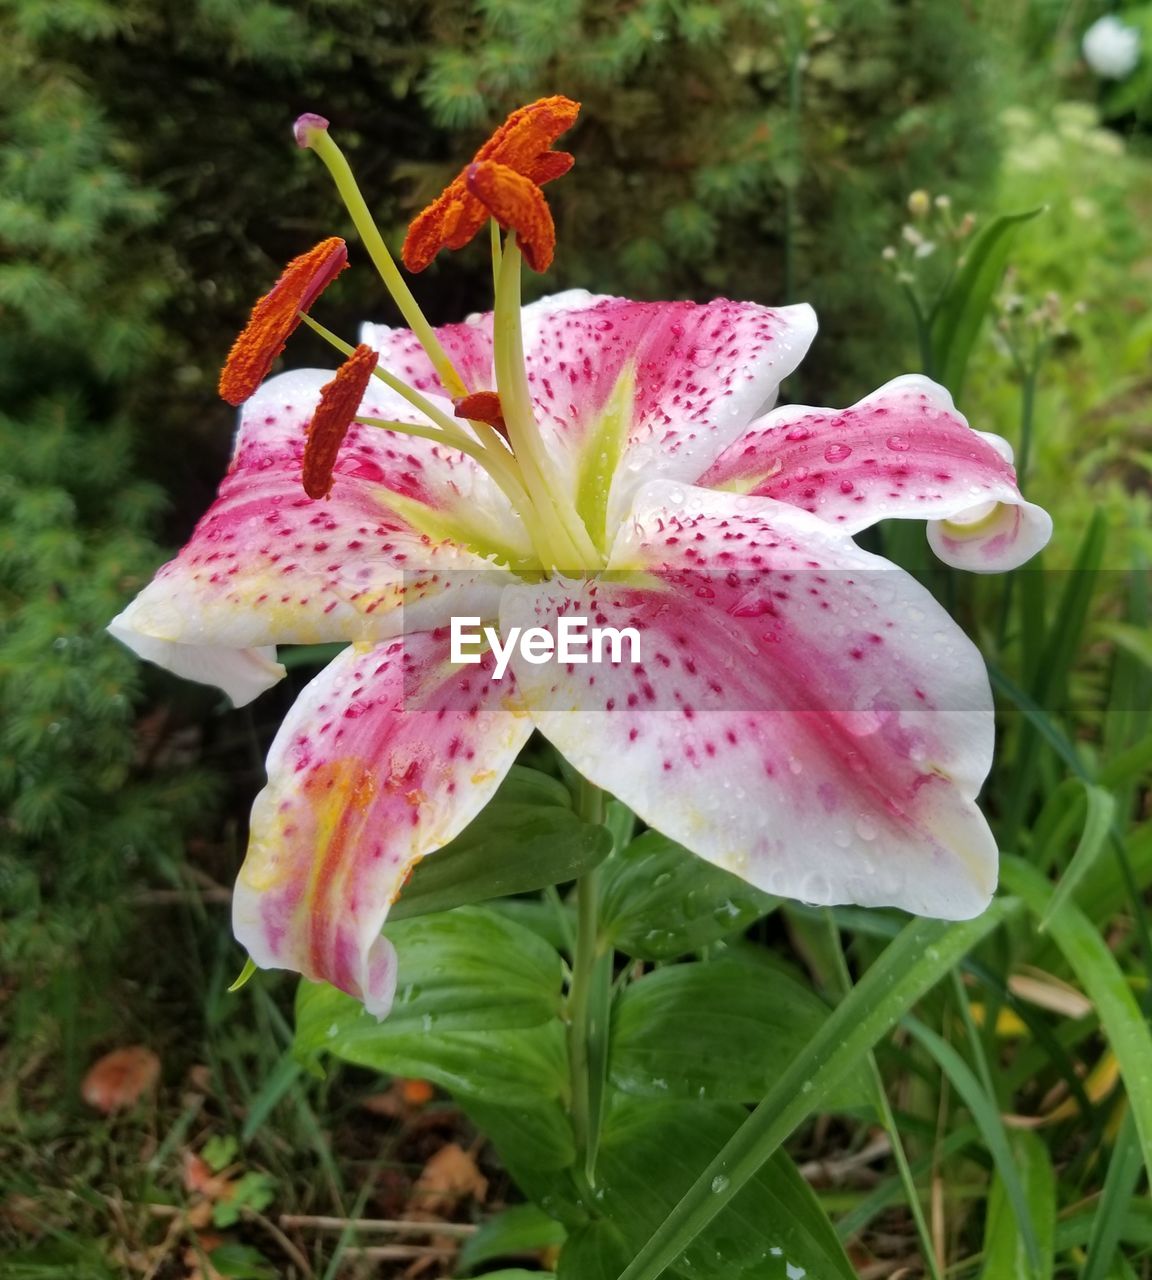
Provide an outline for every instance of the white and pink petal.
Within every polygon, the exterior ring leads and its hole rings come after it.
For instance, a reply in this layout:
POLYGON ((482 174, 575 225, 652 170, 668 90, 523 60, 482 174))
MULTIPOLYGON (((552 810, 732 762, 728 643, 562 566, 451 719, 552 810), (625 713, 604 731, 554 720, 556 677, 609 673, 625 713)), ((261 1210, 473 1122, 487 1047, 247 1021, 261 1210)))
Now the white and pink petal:
POLYGON ((124 611, 107 626, 109 633, 143 659, 159 666, 182 678, 217 687, 227 695, 235 707, 245 706, 284 677, 285 669, 276 659, 275 646, 244 649, 210 647, 159 640, 135 629, 130 611, 124 611))
POLYGON ((424 632, 393 640, 366 651, 346 650, 304 690, 282 725, 268 756, 268 782, 253 806, 249 849, 233 895, 233 922, 236 935, 259 967, 292 969, 358 997, 378 1018, 387 1015, 395 987, 395 953, 380 929, 414 864, 451 840, 487 803, 532 731, 509 681, 490 680, 491 654, 484 665, 452 666, 447 632, 424 632))
MULTIPOLYGON (((755 416, 773 405, 781 382, 799 364, 816 331, 812 308, 802 305, 777 309, 734 301, 645 303, 610 297, 584 300, 563 295, 523 319, 528 382, 541 432, 575 496, 597 484, 612 491, 595 523, 613 531, 639 484, 660 477, 694 482, 755 416)), ((600 541, 604 530, 598 526, 591 532, 600 541)))
POLYGON ((928 538, 936 553, 949 564, 981 573, 1011 569, 1025 562, 1048 542, 1053 524, 1045 510, 1025 500, 1018 487, 1010 447, 1000 437, 972 430, 944 388, 920 375, 906 375, 889 382, 849 409, 839 410, 788 405, 769 414, 728 447, 700 480, 704 486, 774 498, 806 510, 852 534, 888 517, 928 520, 928 538))
MULTIPOLYGON (((336 464, 331 498, 314 501, 303 492, 300 476, 306 428, 327 374, 319 370, 294 372, 267 382, 244 408, 234 459, 214 501, 185 545, 117 619, 114 631, 142 656, 184 672, 218 672, 229 679, 254 672, 252 660, 234 655, 269 645, 380 640, 402 629, 437 626, 454 612, 494 614, 505 574, 492 562, 502 553, 513 557, 531 554, 509 505, 470 458, 432 442, 363 426, 353 426, 336 464)), ((400 409, 383 383, 365 396, 365 412, 396 415, 400 409)))
POLYGON ((814 902, 898 906, 920 914, 962 919, 984 909, 996 884, 997 847, 974 800, 992 760, 992 698, 980 654, 938 604, 916 581, 810 514, 773 501, 656 483, 640 494, 603 580, 510 587, 501 612, 502 626, 555 626, 557 616, 587 616, 593 624, 638 631, 641 662, 532 665, 514 657, 516 681, 535 723, 579 771, 620 798, 652 826, 766 891, 814 902))

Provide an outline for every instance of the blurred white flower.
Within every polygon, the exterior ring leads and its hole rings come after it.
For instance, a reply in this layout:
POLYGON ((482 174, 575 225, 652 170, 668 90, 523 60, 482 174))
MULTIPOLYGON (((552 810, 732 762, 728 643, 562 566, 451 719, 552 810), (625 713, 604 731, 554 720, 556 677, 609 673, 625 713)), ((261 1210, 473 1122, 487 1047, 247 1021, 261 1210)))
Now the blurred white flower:
POLYGON ((1085 32, 1082 43, 1082 51, 1086 61, 1095 73, 1103 78, 1124 79, 1139 63, 1141 38, 1139 30, 1128 25, 1115 15, 1109 14, 1100 18, 1085 32))

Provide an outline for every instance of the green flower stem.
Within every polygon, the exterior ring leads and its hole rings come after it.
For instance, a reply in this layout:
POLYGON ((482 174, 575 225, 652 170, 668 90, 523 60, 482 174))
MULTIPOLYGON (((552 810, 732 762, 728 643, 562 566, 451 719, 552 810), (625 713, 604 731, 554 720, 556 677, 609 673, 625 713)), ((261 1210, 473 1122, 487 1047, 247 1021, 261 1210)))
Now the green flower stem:
MULTIPOLYGON (((594 1182, 594 1171, 599 1139, 607 1050, 607 1019, 612 971, 612 953, 600 943, 598 923, 600 885, 598 867, 579 879, 576 890, 577 917, 567 1009, 571 1092, 571 1112, 577 1151, 577 1173, 591 1186, 594 1182)), ((589 824, 604 825, 606 810, 605 795, 597 786, 582 780, 578 801, 579 814, 589 824)))
POLYGON ((362 242, 386 287, 396 303, 409 327, 421 342, 449 395, 454 397, 466 395, 468 389, 447 355, 396 265, 379 231, 355 180, 350 167, 340 148, 324 128, 311 132, 308 145, 325 164, 350 215, 362 242))

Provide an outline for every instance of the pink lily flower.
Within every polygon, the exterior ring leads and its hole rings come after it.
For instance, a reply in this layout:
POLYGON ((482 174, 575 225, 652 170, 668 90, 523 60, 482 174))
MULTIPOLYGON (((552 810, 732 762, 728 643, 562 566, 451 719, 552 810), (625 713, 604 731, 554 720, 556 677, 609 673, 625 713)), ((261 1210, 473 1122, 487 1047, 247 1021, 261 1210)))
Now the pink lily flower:
MULTIPOLYGON (((921 377, 898 378, 847 410, 771 405, 816 334, 812 309, 726 301, 643 303, 570 291, 521 307, 517 193, 532 179, 489 162, 483 182, 458 187, 485 205, 490 182, 501 182, 498 219, 510 232, 497 259, 496 311, 431 332, 366 325, 353 361, 379 364, 341 443, 326 432, 328 498, 309 498, 300 484, 310 440, 332 402, 331 373, 305 369, 271 378, 244 404, 231 468, 190 541, 109 628, 143 657, 224 689, 239 706, 279 679, 274 645, 339 641, 350 645, 302 692, 274 740, 234 898, 234 930, 258 966, 293 969, 357 996, 379 1017, 392 1005, 397 958, 381 927, 414 864, 455 837, 487 802, 536 728, 589 780, 614 794, 653 827, 764 890, 817 903, 882 904, 955 920, 981 912, 996 886, 997 848, 975 799, 992 762, 992 700, 981 655, 933 597, 905 572, 858 547, 851 536, 883 518, 926 519, 930 544, 947 563, 983 572, 1018 566, 1048 541, 1050 518, 1020 495, 1006 442, 971 429, 944 389, 921 377), (556 629, 560 616, 585 616, 637 628, 641 662, 535 663, 516 650, 501 679, 491 647, 469 666, 450 661, 450 620, 474 616, 505 638, 517 627, 556 629)), ((525 231, 550 235, 536 189, 525 231)), ((315 125, 310 141, 324 159, 328 133, 315 125)))

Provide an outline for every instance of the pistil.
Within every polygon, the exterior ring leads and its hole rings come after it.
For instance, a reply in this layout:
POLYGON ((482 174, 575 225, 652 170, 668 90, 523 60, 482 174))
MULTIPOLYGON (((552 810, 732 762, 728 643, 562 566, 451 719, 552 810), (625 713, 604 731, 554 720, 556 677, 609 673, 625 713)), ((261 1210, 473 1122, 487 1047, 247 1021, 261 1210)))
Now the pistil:
POLYGON ((380 233, 361 193, 345 156, 328 131, 328 121, 319 115, 305 114, 296 123, 294 131, 298 144, 314 151, 326 166, 362 241, 382 280, 410 328, 422 344, 449 396, 467 395, 468 388, 452 363, 403 278, 380 233))
POLYGON ((525 486, 538 511, 550 513, 553 560, 545 567, 572 570, 602 568, 604 561, 561 482, 554 463, 543 444, 535 417, 526 373, 521 322, 521 253, 514 233, 508 237, 503 251, 494 311, 494 361, 497 385, 511 444, 525 482, 525 486))

